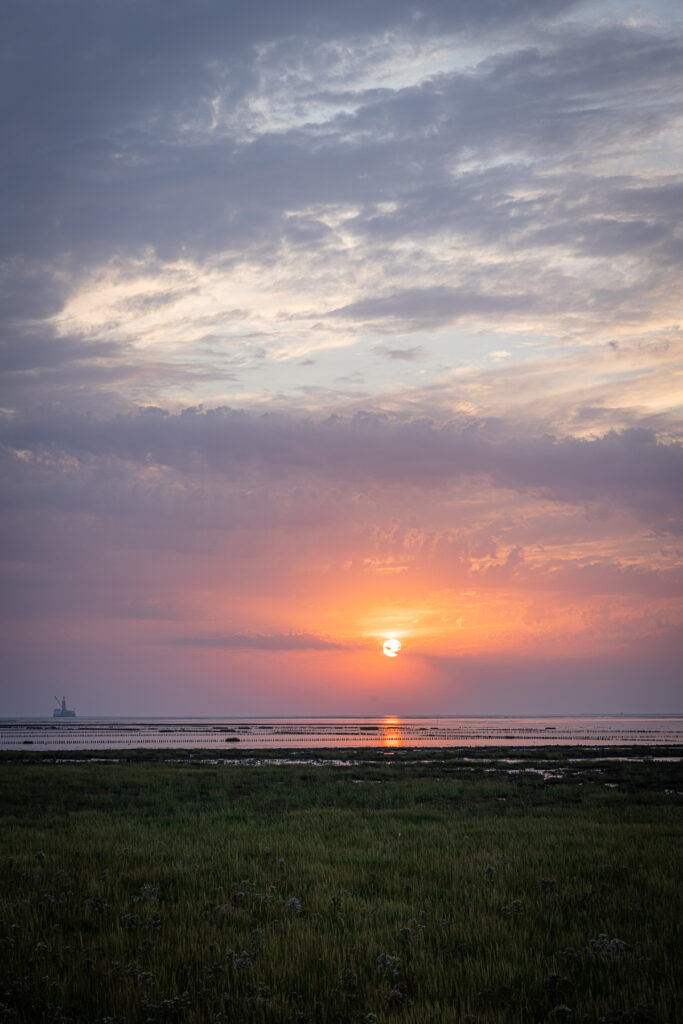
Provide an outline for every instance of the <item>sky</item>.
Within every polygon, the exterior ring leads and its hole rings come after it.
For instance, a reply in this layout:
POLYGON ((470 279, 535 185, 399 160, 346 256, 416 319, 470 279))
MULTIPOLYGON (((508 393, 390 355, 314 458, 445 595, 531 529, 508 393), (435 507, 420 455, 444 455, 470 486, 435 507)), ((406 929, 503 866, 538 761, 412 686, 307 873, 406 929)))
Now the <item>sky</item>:
POLYGON ((0 299, 1 618, 0 715, 47 715, 63 692, 81 715, 531 714, 681 712, 682 503, 683 9, 677 1, 445 0, 227 0, 24 0, 3 5, 0 30, 3 128, 0 299), (401 642, 397 658, 381 653, 387 638, 401 642))

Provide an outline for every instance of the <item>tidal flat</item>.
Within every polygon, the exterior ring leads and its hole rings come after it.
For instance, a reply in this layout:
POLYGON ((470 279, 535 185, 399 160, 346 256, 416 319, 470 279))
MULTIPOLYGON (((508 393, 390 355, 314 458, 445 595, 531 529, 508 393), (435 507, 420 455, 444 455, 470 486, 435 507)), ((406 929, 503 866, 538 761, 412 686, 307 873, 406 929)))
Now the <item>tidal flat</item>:
POLYGON ((680 747, 487 749, 259 751, 259 756, 178 751, 69 752, 68 758, 36 753, 0 754, 0 1021, 27 1024, 138 1024, 142 1022, 305 1024, 542 1024, 559 1021, 598 1024, 672 1024, 683 1019, 682 918, 683 778, 680 747))

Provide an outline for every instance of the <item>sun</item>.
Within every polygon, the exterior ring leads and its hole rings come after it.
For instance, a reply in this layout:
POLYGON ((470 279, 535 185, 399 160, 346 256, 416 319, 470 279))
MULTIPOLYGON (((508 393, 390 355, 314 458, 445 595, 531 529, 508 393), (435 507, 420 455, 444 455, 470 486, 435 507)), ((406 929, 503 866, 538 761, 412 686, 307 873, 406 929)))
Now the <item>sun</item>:
POLYGON ((393 638, 389 638, 384 641, 382 649, 385 656, 391 658, 395 658, 401 650, 402 646, 401 642, 397 639, 393 638))

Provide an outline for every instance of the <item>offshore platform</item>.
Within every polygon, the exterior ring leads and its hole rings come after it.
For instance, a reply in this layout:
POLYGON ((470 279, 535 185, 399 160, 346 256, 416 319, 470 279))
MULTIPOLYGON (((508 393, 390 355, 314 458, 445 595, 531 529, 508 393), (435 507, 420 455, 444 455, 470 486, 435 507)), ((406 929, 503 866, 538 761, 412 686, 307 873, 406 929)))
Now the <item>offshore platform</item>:
POLYGON ((55 697, 58 707, 53 710, 53 718, 75 718, 76 714, 75 710, 66 708, 66 698, 63 696, 60 703, 59 698, 55 697))

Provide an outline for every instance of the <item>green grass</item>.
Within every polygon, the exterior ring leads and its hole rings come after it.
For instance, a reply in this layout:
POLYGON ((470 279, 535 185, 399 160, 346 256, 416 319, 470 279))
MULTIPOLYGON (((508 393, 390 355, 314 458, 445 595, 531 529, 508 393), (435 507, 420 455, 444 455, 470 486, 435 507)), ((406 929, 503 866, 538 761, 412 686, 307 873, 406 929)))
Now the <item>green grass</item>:
MULTIPOLYGON (((511 775, 485 750, 473 764, 458 752, 423 752, 390 762, 371 752, 355 767, 212 765, 202 756, 167 765, 158 753, 118 764, 53 764, 46 755, 4 755, 0 761, 0 1021, 43 1022, 321 1022, 426 1022, 672 1022, 683 1019, 679 961, 682 942, 680 919, 682 811, 680 764, 580 761, 560 780, 529 774, 511 775)), ((565 764, 566 751, 523 752, 526 765, 565 764)))

